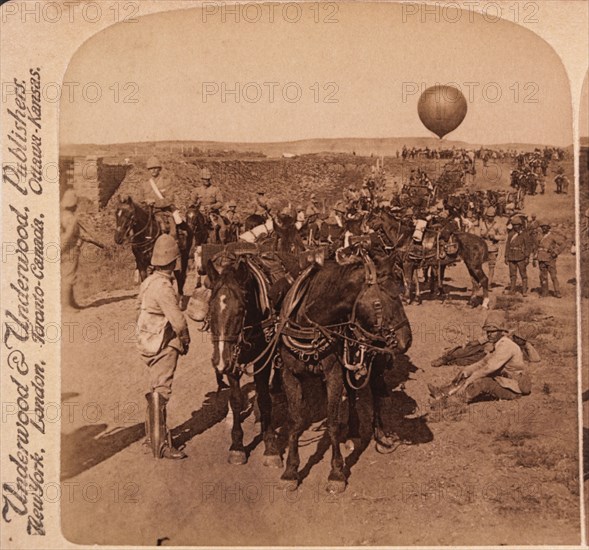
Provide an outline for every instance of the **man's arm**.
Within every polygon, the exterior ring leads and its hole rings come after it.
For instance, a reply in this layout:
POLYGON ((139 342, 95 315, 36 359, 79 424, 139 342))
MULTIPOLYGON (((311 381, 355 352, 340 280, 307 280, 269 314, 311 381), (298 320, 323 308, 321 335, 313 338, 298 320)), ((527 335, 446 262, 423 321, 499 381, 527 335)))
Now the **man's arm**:
POLYGON ((486 377, 494 373, 500 369, 512 358, 512 354, 508 347, 499 343, 495 346, 495 350, 490 353, 484 358, 478 362, 466 368, 461 372, 467 374, 467 386, 476 380, 486 377))
POLYGON ((166 284, 162 286, 157 298, 158 303, 164 314, 170 323, 175 333, 179 335, 183 332, 187 330, 187 323, 185 318, 177 303, 177 298, 173 288, 171 285, 166 284))

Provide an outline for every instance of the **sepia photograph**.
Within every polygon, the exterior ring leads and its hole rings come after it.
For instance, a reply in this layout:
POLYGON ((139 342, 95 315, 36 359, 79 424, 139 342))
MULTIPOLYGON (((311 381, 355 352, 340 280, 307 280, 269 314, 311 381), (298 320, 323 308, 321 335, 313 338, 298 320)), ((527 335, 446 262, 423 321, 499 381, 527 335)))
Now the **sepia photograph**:
MULTIPOLYGON (((70 547, 329 547, 584 546, 589 469, 588 265, 589 261, 589 86, 538 30, 559 27, 551 2, 226 2, 82 2, 69 16, 83 16, 84 31, 74 43, 75 25, 66 28, 74 47, 60 62, 63 76, 53 101, 44 66, 30 59, 3 91, 4 187, 26 201, 3 203, 3 215, 21 239, 2 250, 15 269, 3 280, 3 421, 15 427, 6 456, 2 455, 4 523, 28 517, 24 531, 43 535, 50 516, 70 547), (48 182, 49 107, 54 109, 55 178, 48 182), (28 206, 31 196, 43 202, 43 186, 56 194, 50 215, 28 206), (113 20, 87 32, 97 11, 113 20), (44 355, 52 344, 59 352, 57 368, 44 355), (56 373, 54 394, 48 390, 52 370, 56 373), (37 345, 31 356, 21 345, 37 345), (59 282, 48 283, 52 268, 59 282)), ((587 21, 588 5, 576 8, 580 27, 587 21)), ((40 18, 63 13, 41 6, 40 18)), ((2 16, 21 16, 6 4, 2 16)))

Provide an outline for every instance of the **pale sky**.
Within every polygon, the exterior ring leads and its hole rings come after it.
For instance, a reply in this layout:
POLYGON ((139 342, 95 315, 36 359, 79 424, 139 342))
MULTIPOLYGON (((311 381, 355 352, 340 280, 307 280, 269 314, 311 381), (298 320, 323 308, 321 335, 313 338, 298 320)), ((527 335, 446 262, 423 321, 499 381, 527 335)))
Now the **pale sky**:
POLYGON ((73 57, 63 82, 79 83, 72 103, 65 92, 61 104, 61 143, 114 143, 153 140, 205 140, 249 142, 294 140, 312 138, 432 136, 417 117, 418 89, 440 84, 457 83, 467 98, 468 112, 462 125, 446 138, 476 143, 504 143, 519 142, 562 145, 572 144, 571 100, 566 73, 554 50, 532 32, 507 21, 487 22, 475 14, 446 12, 459 22, 426 20, 404 13, 399 4, 340 4, 332 24, 314 21, 328 17, 328 11, 312 11, 318 4, 300 4, 299 22, 289 23, 282 15, 282 5, 269 23, 269 10, 262 10, 260 21, 249 24, 244 18, 256 19, 252 9, 238 23, 228 13, 224 22, 221 13, 206 16, 198 8, 141 17, 137 23, 123 23, 110 27, 85 43, 73 57), (80 89, 92 81, 102 88, 102 98, 94 103, 83 99, 80 89), (221 93, 222 87, 234 88, 239 84, 252 101, 221 93), (291 103, 283 99, 283 92, 294 98, 299 90, 301 98, 291 103), (330 92, 337 103, 324 102, 330 92), (211 90, 205 103, 203 93, 205 87, 211 90), (274 87, 275 98, 270 102, 270 88, 274 87), (131 95, 137 103, 124 102, 131 95))

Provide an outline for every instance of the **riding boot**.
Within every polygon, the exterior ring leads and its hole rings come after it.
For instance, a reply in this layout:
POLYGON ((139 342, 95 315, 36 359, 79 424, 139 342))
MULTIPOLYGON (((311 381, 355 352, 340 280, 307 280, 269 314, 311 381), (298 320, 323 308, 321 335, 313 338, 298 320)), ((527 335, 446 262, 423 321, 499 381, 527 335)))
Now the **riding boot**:
POLYGON ((558 280, 554 279, 556 280, 553 280, 554 290, 554 294, 556 298, 561 298, 562 296, 560 292, 560 286, 558 280))
POLYGON ((163 458, 172 459, 183 459, 187 456, 184 452, 173 447, 171 433, 168 429, 166 420, 167 414, 167 406, 168 400, 160 392, 151 392, 146 395, 148 406, 149 439, 153 455, 157 459, 163 458))
MULTIPOLYGON (((150 418, 150 410, 149 404, 146 411, 145 426, 145 438, 142 443, 143 449, 144 454, 151 452, 151 438, 150 433, 151 435, 150 418)), ((150 394, 146 394, 146 397, 150 394)))

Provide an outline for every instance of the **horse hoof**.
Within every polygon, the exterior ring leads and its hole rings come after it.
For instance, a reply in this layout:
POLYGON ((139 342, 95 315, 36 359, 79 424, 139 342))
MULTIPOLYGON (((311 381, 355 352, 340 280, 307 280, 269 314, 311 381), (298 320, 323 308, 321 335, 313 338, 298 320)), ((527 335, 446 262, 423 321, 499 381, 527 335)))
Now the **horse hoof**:
POLYGON ((263 459, 263 464, 265 467, 274 468, 281 468, 283 467, 283 463, 282 458, 278 455, 266 455, 263 459))
POLYGON ((247 463, 246 453, 243 451, 230 450, 228 458, 228 463, 235 465, 242 465, 247 463))
POLYGON ((326 487, 326 491, 330 494, 340 494, 344 492, 346 488, 346 482, 339 480, 329 480, 326 487))
POLYGON ((286 480, 287 479, 281 479, 279 483, 279 486, 283 491, 292 492, 296 491, 298 487, 298 482, 299 481, 290 479, 286 480))
POLYGON ((376 441, 375 445, 376 451, 381 454, 388 454, 392 453, 395 449, 397 447, 393 446, 384 445, 376 441))

